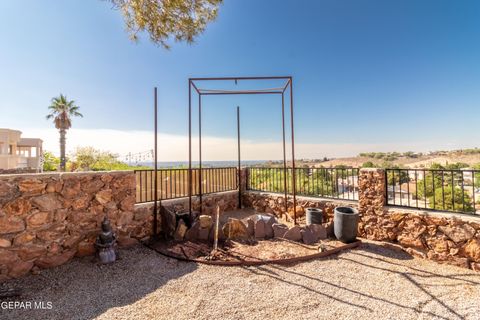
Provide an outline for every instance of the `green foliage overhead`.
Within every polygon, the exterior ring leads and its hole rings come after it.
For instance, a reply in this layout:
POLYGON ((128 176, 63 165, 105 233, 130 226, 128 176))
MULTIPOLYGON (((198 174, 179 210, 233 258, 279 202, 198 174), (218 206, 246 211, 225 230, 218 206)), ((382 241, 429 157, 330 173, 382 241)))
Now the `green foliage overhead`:
POLYGON ((204 31, 208 23, 215 20, 218 14, 218 8, 223 0, 110 0, 116 8, 122 12, 127 30, 132 40, 137 41, 139 32, 147 32, 152 42, 165 48, 169 48, 168 40, 173 39, 176 41, 185 41, 188 43, 192 43, 196 37, 204 31))

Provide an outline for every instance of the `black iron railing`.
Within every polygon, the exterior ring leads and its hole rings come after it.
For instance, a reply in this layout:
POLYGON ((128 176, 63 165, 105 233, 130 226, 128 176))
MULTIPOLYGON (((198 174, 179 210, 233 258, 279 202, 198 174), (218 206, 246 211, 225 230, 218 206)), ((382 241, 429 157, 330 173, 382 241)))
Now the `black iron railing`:
MULTIPOLYGON (((296 194, 304 196, 333 198, 337 199, 358 200, 358 175, 359 169, 355 168, 295 168, 296 180, 296 194)), ((292 179, 292 168, 287 168, 286 171, 282 168, 271 168, 254 167, 248 168, 247 181, 247 189, 257 191, 273 192, 284 193, 286 188, 288 194, 292 194, 293 190, 292 179), (286 187, 284 178, 286 175, 286 187)))
POLYGON ((406 207, 412 207, 420 209, 436 210, 465 213, 478 214, 480 209, 480 171, 476 170, 447 170, 425 169, 385 169, 387 205, 392 205, 406 207))
MULTIPOLYGON (((157 172, 157 200, 171 199, 185 197, 189 195, 189 181, 188 169, 159 169, 157 172)), ((234 190, 238 188, 237 167, 224 167, 222 168, 202 168, 202 194, 206 194, 234 190)), ((154 182, 155 172, 152 168, 147 170, 135 170, 136 180, 136 199, 137 203, 149 202, 155 200, 154 182)), ((192 195, 199 195, 200 191, 199 176, 200 172, 198 168, 192 169, 192 195)))

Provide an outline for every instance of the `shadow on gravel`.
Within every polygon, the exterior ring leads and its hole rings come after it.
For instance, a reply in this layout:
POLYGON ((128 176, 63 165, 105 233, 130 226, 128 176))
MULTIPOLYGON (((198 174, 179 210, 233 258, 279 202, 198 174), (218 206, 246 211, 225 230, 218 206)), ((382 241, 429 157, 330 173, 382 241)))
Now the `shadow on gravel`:
MULTIPOLYGON (((294 271, 287 266, 269 265, 268 268, 263 266, 255 267, 243 267, 254 274, 267 276, 290 285, 302 287, 314 294, 322 295, 338 302, 353 306, 365 311, 372 311, 368 304, 359 304, 354 301, 338 298, 341 294, 333 296, 318 290, 319 285, 332 287, 340 293, 349 293, 380 302, 387 308, 390 307, 413 311, 419 315, 423 315, 431 318, 448 320, 455 319, 465 319, 465 317, 450 307, 439 297, 426 289, 431 285, 418 282, 416 277, 430 278, 433 277, 450 279, 459 281, 456 285, 470 284, 477 285, 480 283, 473 280, 462 278, 467 277, 476 276, 473 274, 454 274, 444 275, 422 270, 391 261, 383 258, 384 257, 400 260, 409 260, 413 259, 407 253, 396 251, 392 251, 384 247, 369 243, 361 246, 361 250, 350 250, 349 254, 361 256, 363 261, 358 261, 354 258, 345 257, 345 255, 339 254, 335 259, 343 260, 369 268, 377 269, 383 272, 395 273, 418 290, 426 295, 429 298, 418 306, 406 305, 394 299, 389 299, 369 293, 365 293, 360 290, 361 284, 351 287, 345 286, 344 282, 333 279, 324 279, 321 275, 315 276, 305 274, 294 271), (436 302, 450 314, 430 312, 422 309, 430 302, 436 302), (288 276, 289 274, 298 277, 302 277, 312 282, 311 286, 305 285, 304 280, 301 284, 285 280, 288 276), (372 259, 372 264, 363 262, 365 258, 372 259), (409 271, 397 271, 400 267, 411 270, 409 271)), ((412 289, 412 294, 419 293, 412 289)), ((383 279, 377 279, 381 283, 383 279)))
POLYGON ((194 263, 186 263, 165 257, 143 246, 139 245, 132 248, 120 250, 120 259, 112 265, 98 265, 92 262, 92 257, 74 259, 69 263, 59 267, 42 271, 39 275, 32 275, 0 284, 0 288, 20 288, 23 292, 22 296, 0 301, 0 303, 10 301, 33 302, 51 302, 52 306, 51 310, 31 309, 19 309, 11 310, 0 308, 0 319, 92 319, 102 314, 109 309, 129 305, 145 297, 170 281, 194 271, 198 266, 194 263))

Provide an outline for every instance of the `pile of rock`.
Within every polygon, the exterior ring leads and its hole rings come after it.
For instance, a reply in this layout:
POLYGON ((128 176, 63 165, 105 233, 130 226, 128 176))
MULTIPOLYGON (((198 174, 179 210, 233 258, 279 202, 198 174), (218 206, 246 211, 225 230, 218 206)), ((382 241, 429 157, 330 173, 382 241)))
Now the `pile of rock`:
MULTIPOLYGON (((333 229, 331 223, 323 224, 314 224, 302 227, 298 226, 289 227, 286 225, 278 222, 274 216, 256 214, 244 220, 233 218, 229 218, 227 222, 222 225, 219 231, 219 240, 223 240, 227 239, 244 241, 256 239, 261 240, 276 238, 281 238, 293 241, 302 242, 306 244, 311 244, 324 239, 331 235, 333 229)), ((189 241, 213 241, 215 229, 212 217, 208 215, 200 215, 195 221, 189 229, 183 220, 179 220, 174 235, 175 240, 180 241, 184 240, 189 241)))

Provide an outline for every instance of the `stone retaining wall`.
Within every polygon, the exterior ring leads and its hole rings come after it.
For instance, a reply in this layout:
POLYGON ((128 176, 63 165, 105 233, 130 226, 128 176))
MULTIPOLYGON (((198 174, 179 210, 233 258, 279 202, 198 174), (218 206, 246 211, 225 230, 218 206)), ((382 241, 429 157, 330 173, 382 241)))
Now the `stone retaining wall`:
POLYGON ((152 218, 151 211, 135 210, 135 177, 133 172, 122 172, 28 174, 22 175, 8 175, 0 176, 0 281, 21 276, 31 271, 63 264, 74 256, 92 255, 95 251, 94 242, 100 228, 100 224, 106 214, 111 221, 112 226, 117 234, 120 245, 129 244, 150 235, 152 228, 152 218))
MULTIPOLYGON (((305 208, 310 207, 322 208, 326 214, 327 221, 333 220, 333 209, 338 206, 351 206, 357 208, 360 214, 360 219, 358 231, 359 236, 373 240, 384 241, 400 244, 410 254, 430 259, 476 270, 480 270, 480 217, 474 217, 467 215, 408 209, 386 206, 385 199, 385 186, 384 171, 380 169, 361 169, 359 179, 359 202, 332 199, 318 198, 297 197, 297 214, 302 222, 305 208)), ((283 195, 250 191, 243 194, 243 202, 245 206, 250 206, 261 212, 272 213, 280 217, 286 209, 283 195)), ((290 195, 288 202, 290 216, 293 216, 293 202, 290 195)))

